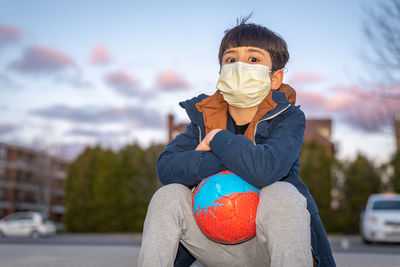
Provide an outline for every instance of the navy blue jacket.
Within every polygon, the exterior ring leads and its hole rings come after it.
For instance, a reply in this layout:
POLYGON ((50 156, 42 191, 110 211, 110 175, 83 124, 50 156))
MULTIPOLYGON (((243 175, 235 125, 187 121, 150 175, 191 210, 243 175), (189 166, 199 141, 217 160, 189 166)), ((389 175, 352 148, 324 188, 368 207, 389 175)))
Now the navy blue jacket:
POLYGON ((211 151, 196 151, 195 149, 199 143, 206 135, 205 126, 202 113, 197 110, 195 104, 208 97, 204 94, 189 100, 180 103, 187 113, 191 121, 184 132, 171 141, 160 155, 157 162, 158 177, 163 184, 178 183, 191 187, 195 186, 204 178, 222 170, 229 169, 251 184, 259 188, 269 185, 277 181, 284 181, 293 184, 307 200, 307 208, 311 217, 311 237, 314 256, 320 266, 335 266, 327 236, 318 214, 318 208, 308 189, 299 177, 299 163, 300 149, 303 144, 303 140, 305 125, 305 116, 298 106, 291 105, 284 93, 277 91, 272 91, 272 99, 277 105, 274 109, 265 114, 255 127, 254 142, 242 135, 234 135, 234 125, 232 119, 228 115, 227 128, 216 134, 210 144, 211 151))

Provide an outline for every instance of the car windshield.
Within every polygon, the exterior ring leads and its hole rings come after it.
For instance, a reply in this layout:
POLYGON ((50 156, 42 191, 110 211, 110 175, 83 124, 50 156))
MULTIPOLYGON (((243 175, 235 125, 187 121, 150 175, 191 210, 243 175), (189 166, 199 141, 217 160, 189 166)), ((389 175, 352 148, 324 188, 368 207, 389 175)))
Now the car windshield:
POLYGON ((49 221, 49 219, 43 214, 41 214, 42 221, 45 222, 49 221))
POLYGON ((380 201, 375 201, 373 205, 373 210, 396 210, 400 211, 400 200, 378 200, 380 201))
POLYGON ((11 221, 28 220, 32 220, 32 216, 30 214, 22 213, 16 213, 12 214, 4 218, 5 221, 11 221))

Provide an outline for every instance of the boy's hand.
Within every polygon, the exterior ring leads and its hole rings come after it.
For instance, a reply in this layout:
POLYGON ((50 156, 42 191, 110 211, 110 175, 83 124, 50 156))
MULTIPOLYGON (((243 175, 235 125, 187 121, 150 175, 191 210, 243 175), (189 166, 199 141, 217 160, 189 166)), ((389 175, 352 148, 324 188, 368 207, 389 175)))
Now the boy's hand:
POLYGON ((212 129, 201 142, 196 148, 195 150, 202 151, 209 151, 211 150, 209 146, 210 143, 214 137, 216 133, 217 133, 223 129, 212 129))

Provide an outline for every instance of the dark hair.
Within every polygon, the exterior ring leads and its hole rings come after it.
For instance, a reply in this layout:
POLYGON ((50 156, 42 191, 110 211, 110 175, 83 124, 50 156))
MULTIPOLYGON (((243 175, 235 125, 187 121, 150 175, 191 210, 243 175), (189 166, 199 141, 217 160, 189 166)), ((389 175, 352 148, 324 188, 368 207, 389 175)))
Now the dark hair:
POLYGON ((272 71, 275 71, 284 68, 289 58, 289 54, 286 43, 279 35, 265 27, 260 25, 245 22, 251 17, 252 13, 246 17, 241 19, 240 24, 237 18, 237 26, 234 27, 225 31, 225 34, 221 42, 218 56, 220 65, 221 67, 222 63, 223 53, 228 49, 243 46, 251 46, 261 48, 269 52, 272 63, 272 71))

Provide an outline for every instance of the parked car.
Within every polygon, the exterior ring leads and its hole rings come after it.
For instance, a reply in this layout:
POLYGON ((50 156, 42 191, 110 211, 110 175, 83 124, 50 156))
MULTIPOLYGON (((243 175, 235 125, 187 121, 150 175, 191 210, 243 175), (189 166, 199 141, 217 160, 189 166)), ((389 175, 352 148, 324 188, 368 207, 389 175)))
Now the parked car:
POLYGON ((378 242, 400 242, 400 194, 388 193, 382 194, 374 194, 369 197, 365 210, 361 215, 360 228, 361 237, 365 243, 378 242))
POLYGON ((56 230, 55 224, 52 222, 42 214, 38 212, 15 212, 5 217, 0 220, 0 236, 29 236, 33 238, 38 238, 42 236, 50 236, 55 234, 56 230))

